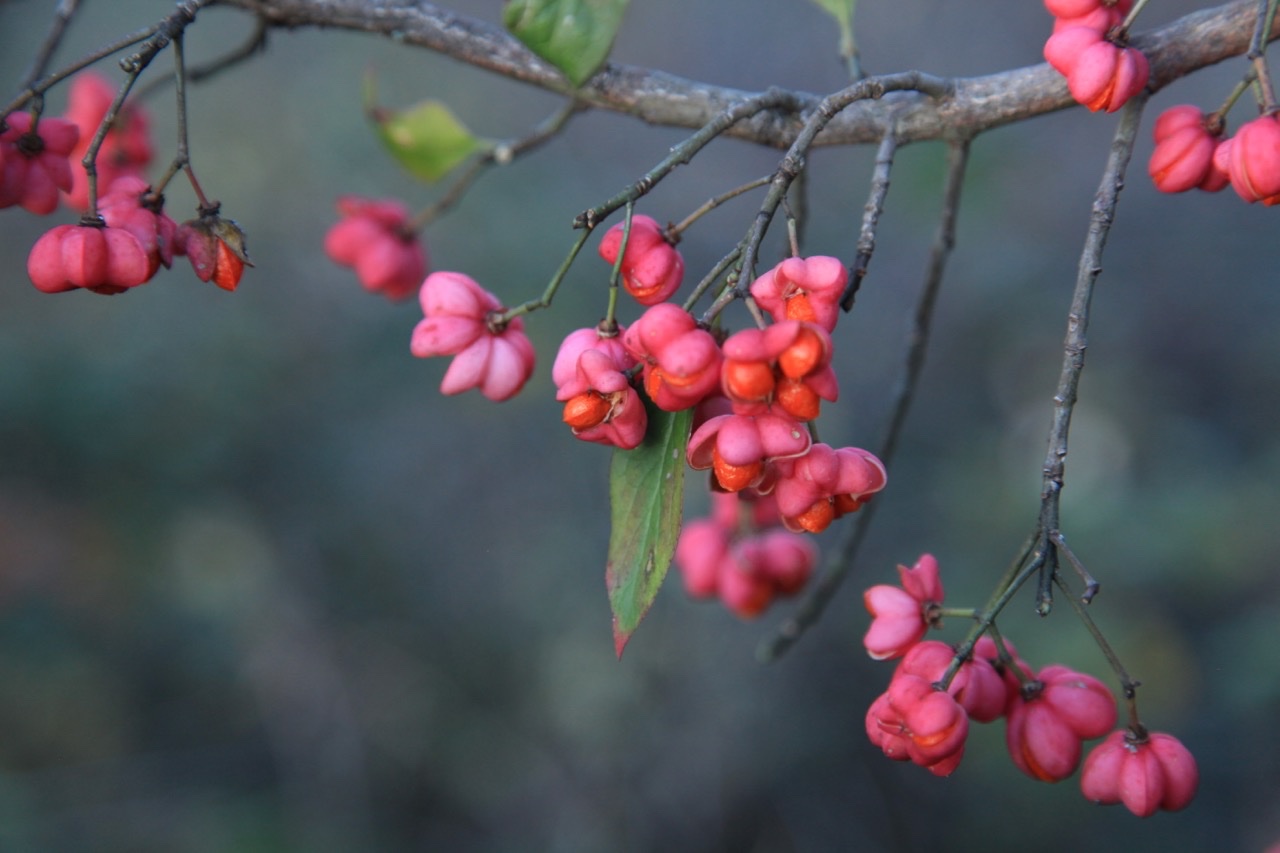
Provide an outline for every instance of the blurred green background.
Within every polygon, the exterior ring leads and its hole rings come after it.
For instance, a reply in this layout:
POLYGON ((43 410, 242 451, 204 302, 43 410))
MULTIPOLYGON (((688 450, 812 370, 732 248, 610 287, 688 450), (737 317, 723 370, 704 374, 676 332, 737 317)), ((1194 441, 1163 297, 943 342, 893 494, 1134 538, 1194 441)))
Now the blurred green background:
MULTIPOLYGON (((192 159, 205 187, 246 230, 255 264, 234 296, 197 282, 185 263, 127 296, 41 295, 27 283, 23 259, 37 235, 70 213, 42 221, 13 209, 0 214, 0 848, 4 851, 427 851, 1258 850, 1280 838, 1280 656, 1276 655, 1280 376, 1276 213, 1223 194, 1161 197, 1143 174, 1151 143, 1143 134, 1104 262, 1067 473, 1062 522, 1071 544, 1104 584, 1093 613, 1137 678, 1146 722, 1180 736, 1201 761, 1201 795, 1187 811, 1145 819, 1083 802, 1075 779, 1053 786, 1029 782, 1006 759, 1000 725, 975 730, 962 768, 947 780, 886 760, 865 740, 863 714, 892 671, 863 653, 861 590, 927 550, 940 557, 950 605, 980 604, 1036 518, 1041 460, 1075 266, 1115 118, 1073 110, 989 133, 975 144, 954 254, 921 389, 862 561, 819 627, 778 664, 761 666, 753 654, 789 606, 747 624, 668 585, 621 661, 614 659, 602 573, 607 539, 607 450, 575 441, 561 425, 548 370, 560 337, 603 314, 604 265, 586 251, 551 310, 530 319, 540 370, 520 397, 503 405, 436 392, 446 364, 408 355, 419 307, 372 298, 319 251, 338 194, 394 195, 423 206, 440 191, 407 180, 380 150, 360 114, 361 75, 372 68, 389 106, 442 97, 479 134, 517 136, 559 106, 554 97, 374 36, 304 30, 272 32, 266 53, 191 90, 192 159)), ((467 271, 510 304, 538 294, 572 243, 571 217, 633 181, 685 135, 614 115, 586 114, 546 148, 489 175, 427 237, 435 268, 467 271)), ((834 32, 816 5, 800 0, 642 0, 630 8, 614 59, 753 91, 774 84, 822 93, 842 86, 834 32)), ((901 339, 936 219, 943 147, 924 143, 901 150, 869 277, 837 337, 842 400, 824 415, 824 440, 874 446, 901 360, 901 339)), ((1051 21, 1038 3, 863 2, 858 19, 867 69, 974 76, 1037 62, 1051 21)), ((809 252, 852 257, 873 152, 825 149, 814 154, 809 252)), ((771 170, 779 154, 723 140, 662 183, 640 210, 676 220, 707 198, 771 170)), ((1003 623, 1027 659, 1085 668, 1110 680, 1104 661, 1064 604, 1042 622, 1021 596, 1003 623)), ((170 12, 161 0, 86 1, 59 62, 170 12)), ((15 82, 44 32, 53 2, 0 2, 0 80, 15 82)), ((754 196, 712 214, 681 245, 694 279, 741 236, 758 201, 754 196)), ((206 9, 186 39, 193 62, 226 52, 252 29, 243 13, 206 9)), ((1235 60, 1157 94, 1151 112, 1182 101, 1214 109, 1246 67, 1235 60)), ((149 99, 160 162, 172 154, 172 98, 149 99)), ((1185 0, 1154 5, 1142 22, 1154 27, 1198 6, 1185 0)), ((496 22, 501 5, 473 0, 454 7, 496 22)), ((188 218, 195 201, 175 183, 169 212, 188 218)), ((704 510, 700 476, 693 476, 688 514, 704 510)))

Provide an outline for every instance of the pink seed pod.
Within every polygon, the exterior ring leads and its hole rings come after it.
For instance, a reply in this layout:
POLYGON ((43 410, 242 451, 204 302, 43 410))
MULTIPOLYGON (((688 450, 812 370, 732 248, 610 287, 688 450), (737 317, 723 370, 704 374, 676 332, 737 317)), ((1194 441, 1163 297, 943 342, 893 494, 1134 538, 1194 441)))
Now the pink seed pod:
POLYGON ((1165 110, 1158 118, 1153 127, 1153 135, 1156 145, 1148 165, 1148 171, 1158 190, 1171 193, 1183 192, 1196 188, 1215 192, 1225 187, 1229 181, 1229 175, 1214 164, 1214 156, 1221 137, 1209 131, 1204 114, 1196 107, 1189 105, 1179 105, 1165 110))
POLYGON ((1132 732, 1114 731, 1085 758, 1081 776, 1081 789, 1085 798, 1102 805, 1121 803, 1138 817, 1148 817, 1158 810, 1177 811, 1189 805, 1197 791, 1199 778, 1198 767, 1193 756, 1177 738, 1163 733, 1152 733, 1142 738, 1135 738, 1132 732))
POLYGON ((425 318, 414 328, 410 346, 411 352, 418 357, 450 355, 455 356, 441 383, 441 393, 451 395, 475 388, 491 400, 502 401, 514 396, 531 376, 535 362, 535 350, 524 332, 521 317, 512 318, 502 329, 495 331, 489 327, 488 316, 503 309, 496 297, 463 273, 437 272, 428 276, 421 286, 419 297, 425 318))
POLYGON ((1102 40, 1086 48, 1066 75, 1069 89, 1074 99, 1092 111, 1114 112, 1145 87, 1149 76, 1149 67, 1146 57, 1134 47, 1122 48, 1108 41, 1102 40))
POLYGON ((17 205, 37 215, 47 215, 58 207, 59 192, 71 186, 72 169, 69 157, 79 138, 79 130, 74 124, 58 118, 42 118, 33 132, 31 114, 14 112, 5 118, 7 129, 0 133, 0 208, 17 205))
POLYGON ((751 284, 750 291, 761 308, 771 314, 775 321, 795 320, 817 324, 828 332, 833 331, 839 316, 839 301, 848 282, 848 270, 839 259, 827 256, 814 256, 807 258, 792 257, 785 260, 759 277, 751 284))
POLYGON ((676 305, 669 303, 660 303, 650 308, 621 335, 625 348, 643 367, 644 389, 655 405, 666 411, 679 411, 696 406, 719 388, 722 355, 717 342, 707 330, 699 327, 693 317, 676 305))
POLYGON ((1228 172, 1232 186, 1240 197, 1250 203, 1259 201, 1268 206, 1280 203, 1280 121, 1274 114, 1260 117, 1242 125, 1233 137, 1219 145, 1214 161, 1228 172))
POLYGON ((326 253, 335 263, 353 268, 365 289, 395 300, 407 298, 420 288, 428 266, 426 249, 418 237, 408 231, 409 210, 398 201, 369 199, 353 196, 342 196, 336 204, 342 219, 326 232, 324 244, 326 253))
POLYGON ((1064 76, 1068 76, 1086 50, 1102 41, 1102 32, 1090 26, 1068 26, 1056 30, 1045 43, 1043 54, 1047 62, 1064 76))
POLYGON ((27 268, 30 279, 37 289, 49 293, 62 292, 82 288, 105 294, 115 294, 144 283, 150 276, 147 255, 136 237, 124 229, 84 225, 61 225, 52 229, 40 237, 29 254, 27 268))
POLYGON ((1006 745, 1013 761, 1024 773, 1041 781, 1059 781, 1071 775, 1079 764, 1083 740, 1100 737, 1114 726, 1117 714, 1115 700, 1110 691, 1094 677, 1057 665, 1051 665, 1040 671, 1034 680, 1038 687, 1030 693, 1019 693, 1007 710, 1006 745))
MULTIPOLYGON (((631 227, 620 270, 624 287, 633 298, 642 305, 650 306, 665 302, 678 288, 683 278, 684 266, 682 256, 666 239, 657 221, 645 215, 634 215, 631 220, 631 227)), ((611 265, 616 263, 623 236, 624 224, 620 223, 608 229, 600 244, 599 251, 602 258, 611 265)))

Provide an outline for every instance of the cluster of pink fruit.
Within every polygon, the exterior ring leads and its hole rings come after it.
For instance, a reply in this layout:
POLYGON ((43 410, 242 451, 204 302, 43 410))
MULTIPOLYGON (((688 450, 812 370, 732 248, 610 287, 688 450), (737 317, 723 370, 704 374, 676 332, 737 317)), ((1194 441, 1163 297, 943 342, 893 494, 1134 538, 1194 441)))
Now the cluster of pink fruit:
POLYGON ((60 201, 83 215, 79 223, 56 226, 40 237, 28 256, 28 274, 36 288, 47 293, 83 289, 106 294, 119 293, 151 280, 161 266, 169 268, 175 255, 187 255, 198 278, 228 290, 236 289, 245 264, 242 234, 233 223, 208 210, 180 227, 163 212, 163 198, 148 185, 143 173, 152 158, 147 116, 139 106, 125 105, 105 135, 95 161, 99 187, 106 189, 92 211, 87 173, 80 164, 116 96, 108 81, 93 73, 81 73, 71 84, 65 118, 35 117, 30 113, 12 113, 0 125, 0 208, 19 206, 40 216, 55 212, 60 201))
MULTIPOLYGON (((1274 104, 1262 104, 1262 115, 1242 125, 1234 136, 1226 136, 1222 113, 1207 114, 1192 105, 1177 105, 1162 112, 1153 128, 1155 147, 1147 170, 1159 191, 1175 193, 1198 189, 1215 193, 1230 184, 1243 200, 1271 205, 1280 203, 1280 125, 1274 104)), ((1145 87, 1150 73, 1147 61, 1141 51, 1127 45, 1122 22, 1133 6, 1132 0, 1043 0, 1055 20, 1053 32, 1044 47, 1044 58, 1065 77, 1074 100, 1094 111, 1114 112, 1145 87)))
MULTIPOLYGON (((891 759, 915 762, 939 776, 951 775, 963 758, 970 720, 986 723, 1005 718, 1007 751, 1015 765, 1034 780, 1057 782, 1070 777, 1080 765, 1084 741, 1102 737, 1116 726, 1117 710, 1113 694, 1098 679, 1057 664, 1034 671, 1009 644, 984 635, 944 685, 956 654, 949 644, 923 639, 928 630, 941 624, 943 590, 937 560, 926 553, 912 567, 898 566, 902 586, 876 585, 864 592, 864 603, 874 618, 863 643, 874 659, 900 659, 887 691, 874 701, 865 717, 868 736, 891 759)), ((1080 786, 1086 799, 1102 804, 1122 804, 1143 818, 1159 810, 1175 811, 1189 805, 1198 787, 1198 768, 1192 755, 1174 736, 1148 732, 1135 721, 1129 728, 1113 731, 1084 760, 1080 786)))
POLYGON ((738 493, 713 493, 711 516, 688 521, 682 528, 674 560, 681 573, 686 591, 694 598, 717 598, 731 611, 744 619, 760 615, 776 598, 794 595, 806 584, 815 567, 818 553, 811 538, 782 528, 776 502, 771 495, 750 499, 738 493))
POLYGON ((1044 58, 1066 78, 1071 95, 1079 103, 1094 111, 1114 112, 1145 87, 1149 76, 1149 66, 1145 54, 1126 44, 1127 38, 1120 26, 1133 5, 1131 0, 1045 0, 1045 6, 1055 19, 1053 32, 1044 47, 1044 58))
MULTIPOLYGON (((629 328, 611 320, 569 333, 560 347, 551 370, 565 421, 577 438, 629 450, 643 443, 648 427, 647 401, 664 412, 695 411, 686 459, 694 470, 710 470, 712 491, 756 502, 790 532, 821 532, 835 519, 857 510, 887 483, 885 468, 873 453, 854 447, 835 448, 813 440, 810 425, 819 416, 822 402, 838 398, 831 335, 849 273, 838 259, 823 256, 786 259, 751 283, 750 294, 774 322, 728 335, 698 322, 688 311, 668 301, 683 278, 683 260, 654 219, 636 214, 624 242, 624 225, 613 226, 600 242, 600 257, 619 268, 623 287, 647 309, 629 328)), ((412 335, 411 350, 416 356, 454 356, 440 389, 450 395, 474 388, 493 400, 505 400, 517 393, 533 372, 535 356, 518 316, 507 316, 497 298, 464 274, 437 271, 427 276, 418 292, 424 316, 412 335)), ((754 616, 776 595, 795 591, 813 569, 811 551, 784 538, 739 540, 736 521, 713 530, 696 522, 686 525, 679 562, 695 595, 719 594, 736 613, 754 616), (717 568, 733 564, 740 574, 729 579, 717 568)), ((423 257, 405 233, 406 213, 386 202, 343 200, 345 218, 329 232, 325 245, 333 259, 354 266, 364 285, 394 297, 401 287, 377 283, 405 280, 423 257)))
POLYGON ((1179 105, 1167 109, 1156 121, 1153 132, 1156 145, 1149 163, 1149 172, 1158 189, 1171 193, 1197 189, 1215 192, 1230 184, 1240 197, 1250 203, 1259 201, 1268 206, 1280 203, 1280 118, 1274 113, 1268 113, 1243 124, 1233 136, 1226 136, 1222 119, 1218 114, 1205 115, 1197 106, 1179 105))

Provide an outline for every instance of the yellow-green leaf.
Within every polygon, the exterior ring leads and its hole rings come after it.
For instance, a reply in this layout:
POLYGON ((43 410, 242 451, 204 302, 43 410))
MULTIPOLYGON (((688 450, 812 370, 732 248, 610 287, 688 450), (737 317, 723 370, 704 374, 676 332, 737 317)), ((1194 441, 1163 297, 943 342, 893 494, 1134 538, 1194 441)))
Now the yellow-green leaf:
POLYGON ((383 144, 404 168, 417 177, 429 182, 438 180, 478 150, 487 147, 490 143, 473 135, 442 102, 428 100, 403 110, 395 111, 375 105, 371 81, 366 86, 366 112, 383 144))
POLYGON ((840 54, 846 58, 852 56, 854 51, 853 30, 853 20, 857 0, 812 0, 836 19, 840 30, 840 54))
POLYGON ((504 24, 512 34, 536 54, 562 71, 575 87, 580 86, 596 72, 608 56, 627 4, 627 0, 510 0, 504 10, 504 24))
POLYGON ((626 643, 651 606, 666 575, 675 550, 681 523, 686 450, 692 421, 691 410, 674 413, 659 410, 647 401, 648 429, 644 442, 634 450, 614 452, 611 469, 610 497, 612 526, 606 575, 606 583, 613 616, 615 651, 620 657, 626 643))

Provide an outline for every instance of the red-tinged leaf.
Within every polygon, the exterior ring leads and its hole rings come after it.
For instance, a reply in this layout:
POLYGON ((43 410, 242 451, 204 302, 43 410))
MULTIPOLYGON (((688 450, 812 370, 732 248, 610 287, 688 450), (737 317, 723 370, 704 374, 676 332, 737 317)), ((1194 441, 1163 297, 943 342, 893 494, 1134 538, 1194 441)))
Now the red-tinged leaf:
POLYGON ((660 411, 646 400, 648 411, 648 429, 644 442, 634 450, 614 452, 611 469, 611 535, 606 573, 606 583, 612 611, 615 650, 619 658, 628 640, 650 608, 665 577, 675 550, 681 523, 686 448, 692 421, 692 410, 674 413, 660 411))

